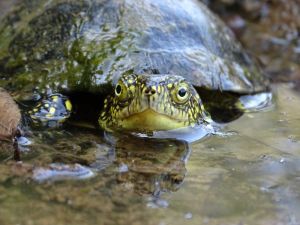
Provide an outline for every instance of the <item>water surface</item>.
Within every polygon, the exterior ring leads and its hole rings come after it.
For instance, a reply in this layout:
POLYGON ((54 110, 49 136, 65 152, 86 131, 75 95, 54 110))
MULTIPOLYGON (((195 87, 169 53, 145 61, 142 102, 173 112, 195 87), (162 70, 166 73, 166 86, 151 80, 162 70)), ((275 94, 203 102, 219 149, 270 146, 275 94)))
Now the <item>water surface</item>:
MULTIPOLYGON (((33 141, 32 145, 23 149, 22 157, 23 163, 16 163, 11 159, 12 149, 9 143, 0 143, 0 224, 44 225, 49 224, 63 225, 68 224, 118 224, 122 225, 133 224, 161 225, 204 224, 300 224, 300 193, 299 189, 300 179, 299 173, 300 167, 300 96, 299 87, 290 83, 273 85, 274 107, 262 112, 245 114, 237 120, 226 125, 223 131, 232 135, 214 135, 202 140, 189 144, 183 141, 128 138, 119 139, 113 144, 107 142, 101 132, 87 129, 78 129, 71 126, 58 130, 44 131, 35 131, 27 137, 33 141), (79 176, 71 171, 54 179, 41 180, 36 174, 41 168, 50 171, 52 163, 61 163, 56 165, 63 165, 73 167, 78 164, 91 171, 94 175, 86 178, 85 171, 79 176)), ((65 172, 62 166, 59 172, 65 172)))
POLYGON ((23 164, 17 164, 8 159, 10 155, 6 144, 2 144, 8 151, 1 151, 0 180, 0 224, 200 224, 300 224, 299 172, 300 168, 300 118, 298 112, 300 104, 299 92, 290 84, 280 84, 273 87, 276 94, 274 107, 264 112, 246 114, 239 119, 224 127, 224 131, 233 134, 225 137, 216 135, 191 144, 179 141, 163 140, 158 141, 146 139, 122 139, 116 142, 115 146, 106 143, 99 133, 92 130, 79 130, 66 129, 62 131, 40 132, 28 152, 23 153, 23 164), (40 182, 33 179, 33 171, 40 167, 47 168, 52 162, 59 162, 68 165, 79 163, 91 169, 96 175, 87 179, 66 179, 40 182))

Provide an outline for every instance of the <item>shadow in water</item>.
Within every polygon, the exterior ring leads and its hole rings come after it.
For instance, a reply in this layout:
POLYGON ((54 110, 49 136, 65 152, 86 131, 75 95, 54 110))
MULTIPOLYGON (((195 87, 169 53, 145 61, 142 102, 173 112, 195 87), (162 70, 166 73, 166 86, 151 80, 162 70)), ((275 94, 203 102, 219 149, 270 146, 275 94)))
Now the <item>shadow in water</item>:
MULTIPOLYGON (((33 179, 38 182, 64 180, 77 179, 85 179, 96 176, 96 179, 106 179, 102 173, 108 173, 110 178, 109 180, 114 179, 118 185, 125 186, 136 193, 141 195, 148 194, 159 197, 161 192, 177 191, 183 182, 187 171, 185 166, 189 157, 191 151, 188 142, 171 139, 159 139, 139 137, 128 135, 110 136, 107 143, 101 138, 96 139, 95 134, 91 134, 87 132, 79 138, 72 139, 77 135, 65 134, 55 135, 55 141, 51 141, 51 149, 45 149, 43 144, 35 144, 31 148, 44 149, 42 154, 40 154, 38 162, 32 161, 36 166, 33 172, 33 179)), ((50 143, 46 143, 48 148, 50 143)))
POLYGON ((152 194, 156 196, 160 194, 161 191, 177 191, 183 182, 186 172, 185 164, 186 164, 190 154, 190 150, 189 146, 186 142, 177 140, 140 138, 134 137, 128 137, 126 138, 120 138, 115 145, 115 160, 114 162, 118 168, 117 181, 129 185, 131 185, 135 192, 139 194, 152 194))

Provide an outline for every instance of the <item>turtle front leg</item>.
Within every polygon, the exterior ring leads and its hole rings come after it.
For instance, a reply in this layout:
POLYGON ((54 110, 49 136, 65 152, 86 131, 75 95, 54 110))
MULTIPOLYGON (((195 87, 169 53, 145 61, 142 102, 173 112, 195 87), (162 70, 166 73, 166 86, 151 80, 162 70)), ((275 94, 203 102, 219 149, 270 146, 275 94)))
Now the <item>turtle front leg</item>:
POLYGON ((72 105, 69 99, 65 96, 64 95, 55 93, 56 94, 50 94, 48 95, 44 98, 39 101, 31 111, 29 111, 29 115, 33 123, 49 127, 56 127, 62 124, 66 119, 70 117, 72 109, 72 105))

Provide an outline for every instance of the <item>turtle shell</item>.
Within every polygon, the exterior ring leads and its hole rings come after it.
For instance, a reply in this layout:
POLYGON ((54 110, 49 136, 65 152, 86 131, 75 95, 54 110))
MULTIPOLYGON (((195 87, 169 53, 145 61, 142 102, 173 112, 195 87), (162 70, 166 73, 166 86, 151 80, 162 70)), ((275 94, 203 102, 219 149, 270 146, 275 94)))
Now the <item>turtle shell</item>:
POLYGON ((266 90, 267 83, 260 69, 252 59, 241 47, 229 29, 198 0, 144 0, 140 1, 132 0, 79 0, 74 1, 58 0, 24 0, 0 22, 0 85, 13 89, 31 91, 33 87, 44 88, 48 86, 58 90, 65 89, 71 91, 81 90, 90 92, 107 93, 112 84, 116 82, 120 75, 126 73, 145 73, 174 74, 183 76, 195 86, 215 90, 230 91, 240 93, 252 93, 266 90))

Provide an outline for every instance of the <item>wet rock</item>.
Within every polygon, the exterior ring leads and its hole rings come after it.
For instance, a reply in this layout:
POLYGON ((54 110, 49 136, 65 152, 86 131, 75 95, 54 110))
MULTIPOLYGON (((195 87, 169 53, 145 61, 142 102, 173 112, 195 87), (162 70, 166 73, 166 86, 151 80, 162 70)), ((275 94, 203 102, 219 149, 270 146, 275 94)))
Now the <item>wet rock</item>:
POLYGON ((20 111, 17 105, 12 98, 4 89, 0 88, 0 140, 11 140, 14 135, 15 135, 16 131, 21 119, 21 116, 20 111))
POLYGON ((50 167, 39 167, 34 169, 33 172, 33 179, 39 182, 48 181, 64 180, 71 179, 86 179, 91 177, 95 175, 94 174, 88 167, 85 167, 79 164, 70 165, 53 163, 48 166, 50 167))
POLYGON ((300 66, 299 62, 300 58, 300 5, 298 0, 273 0, 269 1, 245 0, 246 1, 233 0, 229 1, 225 0, 210 0, 208 6, 221 16, 231 29, 235 32, 245 48, 250 50, 254 56, 258 57, 264 68, 266 73, 273 82, 299 82, 300 78, 300 66), (240 19, 246 21, 241 33, 238 27, 240 26, 240 19))
POLYGON ((236 14, 235 14, 231 16, 230 15, 227 19, 226 17, 226 22, 229 27, 233 30, 236 35, 237 36, 241 36, 244 31, 246 27, 246 21, 240 16, 236 14))

